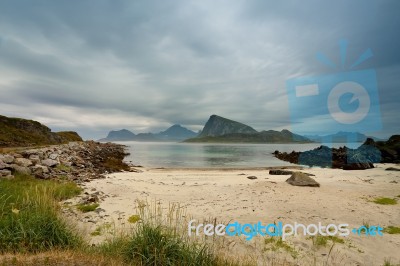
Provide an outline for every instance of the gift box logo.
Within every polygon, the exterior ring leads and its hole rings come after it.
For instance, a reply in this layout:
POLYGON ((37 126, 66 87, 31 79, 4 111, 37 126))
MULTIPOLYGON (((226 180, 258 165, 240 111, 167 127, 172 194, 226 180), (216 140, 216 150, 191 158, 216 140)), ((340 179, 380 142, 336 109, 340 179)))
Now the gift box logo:
MULTIPOLYGON (((292 130, 294 133, 302 135, 317 135, 322 136, 332 134, 339 132, 349 132, 347 142, 350 143, 354 142, 355 132, 365 133, 377 131, 382 128, 376 73, 375 69, 355 70, 354 69, 372 56, 372 51, 368 49, 353 63, 348 68, 346 63, 347 41, 340 41, 340 47, 341 69, 339 72, 325 75, 310 77, 299 77, 287 80, 287 89, 292 130)), ((338 69, 337 65, 321 53, 317 53, 317 59, 325 65, 334 69, 338 69)), ((329 139, 325 139, 325 144, 331 144, 329 139)))

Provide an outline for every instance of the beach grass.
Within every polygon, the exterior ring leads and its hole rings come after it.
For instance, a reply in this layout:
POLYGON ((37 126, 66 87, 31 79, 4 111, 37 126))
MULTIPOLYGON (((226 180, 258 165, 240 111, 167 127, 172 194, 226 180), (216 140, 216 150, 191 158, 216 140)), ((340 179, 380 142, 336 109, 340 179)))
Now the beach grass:
POLYGON ((97 251, 102 254, 116 256, 121 259, 126 263, 134 265, 241 265, 215 252, 214 246, 203 241, 197 242, 190 238, 187 234, 185 210, 177 204, 170 204, 166 213, 164 214, 160 203, 150 203, 143 201, 138 201, 136 205, 137 214, 131 215, 128 219, 132 227, 128 233, 120 235, 110 240, 99 246, 97 251))
POLYGON ((389 226, 385 228, 384 228, 383 232, 390 234, 400 234, 400 227, 394 226, 389 226))
POLYGON ((395 205, 397 204, 397 200, 392 198, 382 197, 380 197, 373 200, 373 202, 377 204, 386 205, 395 205))
POLYGON ((264 249, 267 251, 271 250, 272 251, 284 250, 285 252, 289 253, 292 257, 293 258, 297 258, 299 254, 297 250, 292 246, 286 242, 281 239, 283 238, 279 237, 268 237, 266 238, 265 238, 264 242, 266 246, 264 249))
POLYGON ((383 265, 381 266, 400 266, 400 262, 398 263, 391 263, 393 262, 389 259, 385 259, 383 265))
POLYGON ((35 179, 29 176, 16 174, 15 180, 0 180, 0 187, 0 252, 32 252, 45 251, 54 248, 74 248, 79 246, 84 242, 81 238, 66 221, 61 218, 59 214, 59 200, 66 199, 78 195, 81 190, 73 183, 62 182, 35 179))
POLYGON ((93 211, 100 206, 99 205, 98 203, 94 203, 92 204, 79 204, 76 206, 78 210, 79 210, 84 213, 93 211))
MULTIPOLYGON (((0 265, 255 265, 255 263, 240 263, 226 257, 214 249, 214 245, 201 241, 197 242, 185 235, 184 210, 177 205, 170 205, 167 213, 163 215, 159 204, 152 205, 142 202, 138 202, 138 213, 130 216, 131 226, 129 232, 112 233, 112 238, 100 245, 92 246, 83 239, 76 228, 61 218, 59 201, 78 195, 81 191, 74 183, 35 179, 29 176, 17 175, 14 180, 0 180, 1 199, 0 210, 0 265)), ((111 225, 105 224, 97 227, 92 236, 100 235, 110 229, 111 225)), ((90 204, 92 209, 95 204, 90 204)))
POLYGON ((313 237, 312 236, 313 244, 317 247, 325 247, 328 243, 330 241, 333 243, 345 244, 343 239, 336 236, 327 236, 317 235, 313 237))

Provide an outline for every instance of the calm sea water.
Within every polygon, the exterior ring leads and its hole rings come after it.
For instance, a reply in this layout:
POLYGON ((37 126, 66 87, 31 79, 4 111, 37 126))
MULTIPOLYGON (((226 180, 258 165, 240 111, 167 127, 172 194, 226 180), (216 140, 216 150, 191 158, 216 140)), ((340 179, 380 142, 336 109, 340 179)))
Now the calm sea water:
MULTIPOLYGON (((202 168, 215 167, 262 167, 292 165, 289 163, 276 159, 272 154, 276 149, 282 152, 303 151, 313 149, 320 146, 320 143, 302 144, 211 144, 189 143, 155 142, 117 142, 119 143, 128 146, 128 150, 131 154, 124 160, 129 161, 136 165, 141 165, 147 167, 198 167, 202 168)), ((343 144, 334 144, 335 147, 343 146, 343 144)))

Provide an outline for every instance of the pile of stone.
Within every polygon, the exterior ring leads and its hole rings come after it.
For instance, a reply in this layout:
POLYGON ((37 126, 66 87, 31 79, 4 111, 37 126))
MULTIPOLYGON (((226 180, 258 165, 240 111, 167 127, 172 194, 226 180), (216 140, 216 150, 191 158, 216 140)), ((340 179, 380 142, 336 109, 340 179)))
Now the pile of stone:
POLYGON ((0 178, 12 179, 16 173, 31 175, 43 179, 63 179, 78 182, 86 182, 92 179, 103 178, 104 174, 124 170, 129 170, 129 166, 123 162, 124 157, 128 155, 125 151, 124 146, 112 143, 102 143, 90 141, 84 142, 71 142, 68 144, 58 145, 41 148, 31 149, 4 154, 0 154, 0 178))

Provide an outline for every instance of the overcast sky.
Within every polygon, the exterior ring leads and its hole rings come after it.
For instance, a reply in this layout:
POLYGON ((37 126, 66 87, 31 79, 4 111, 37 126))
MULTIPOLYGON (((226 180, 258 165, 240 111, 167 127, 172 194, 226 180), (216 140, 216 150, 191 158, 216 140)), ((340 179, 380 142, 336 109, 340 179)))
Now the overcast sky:
POLYGON ((0 0, 0 114, 37 120, 56 130, 75 130, 85 138, 103 138, 109 130, 126 128, 136 133, 149 131, 156 132, 178 123, 194 130, 200 130, 212 113, 246 123, 258 130, 290 128, 288 100, 286 92, 286 80, 295 77, 327 74, 333 71, 316 60, 315 54, 320 51, 336 62, 340 61, 338 41, 345 38, 348 42, 348 63, 353 62, 369 47, 375 55, 356 69, 374 68, 377 72, 383 126, 383 130, 374 135, 383 136, 399 133, 400 93, 400 15, 400 1, 293 1, 156 1, 142 0, 40 1, 0 0))

